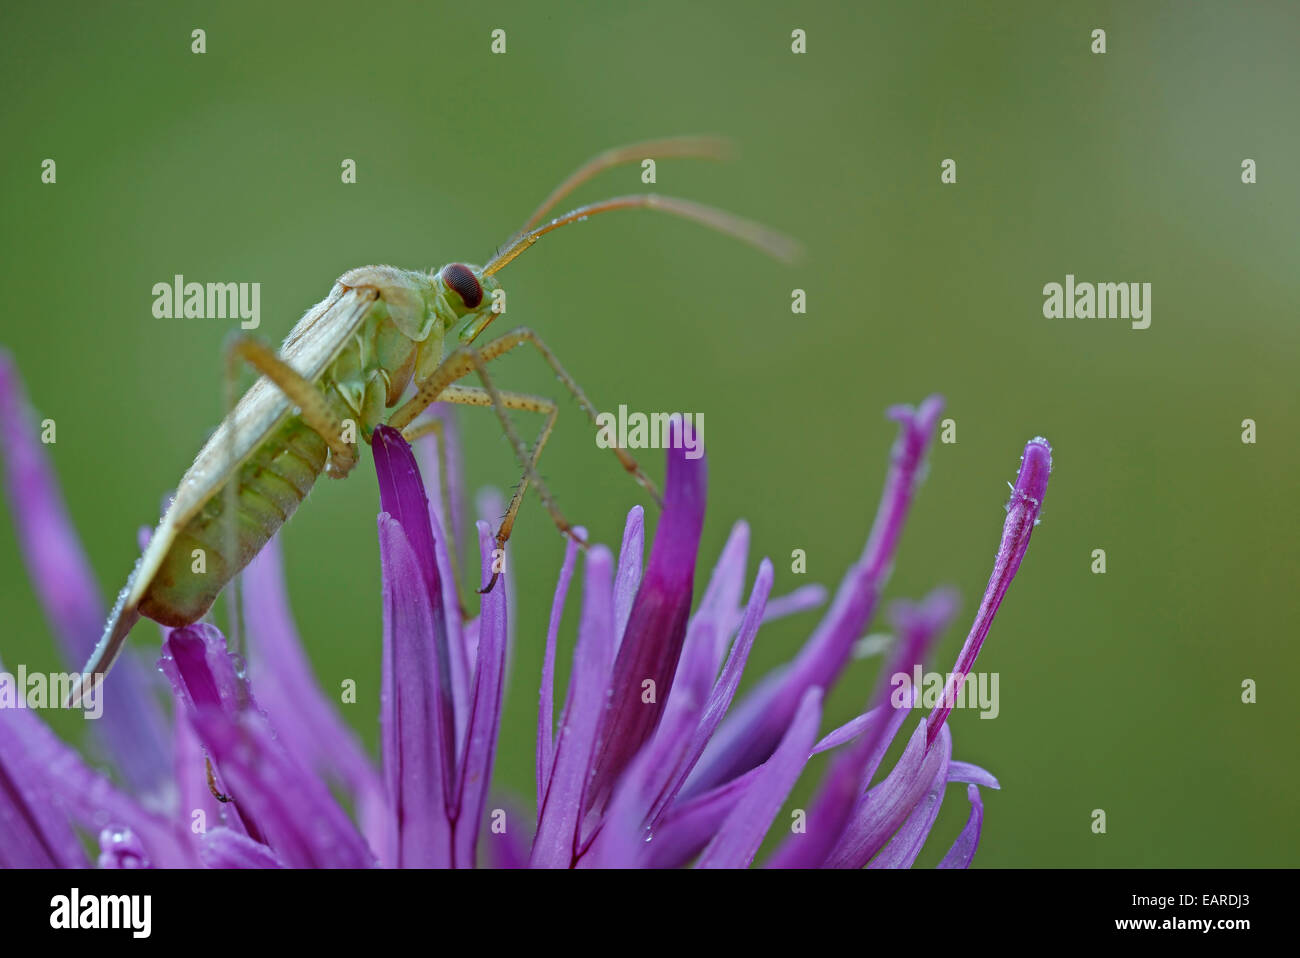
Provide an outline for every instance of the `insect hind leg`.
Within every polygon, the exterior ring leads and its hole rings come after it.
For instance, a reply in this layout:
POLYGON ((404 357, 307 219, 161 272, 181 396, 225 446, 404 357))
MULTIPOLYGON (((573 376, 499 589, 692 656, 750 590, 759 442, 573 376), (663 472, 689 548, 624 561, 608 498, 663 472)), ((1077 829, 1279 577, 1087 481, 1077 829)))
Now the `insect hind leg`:
POLYGON ((288 398, 297 406, 302 420, 326 441, 331 451, 330 461, 326 474, 335 478, 344 478, 356 463, 355 445, 344 440, 342 423, 330 407, 329 401, 321 390, 282 360, 272 348, 256 338, 240 334, 232 337, 227 346, 227 386, 233 388, 234 366, 237 360, 243 360, 265 376, 288 398))
MULTIPOLYGON (((537 465, 558 416, 558 407, 550 398, 497 390, 482 365, 482 360, 475 355, 478 372, 485 387, 448 386, 440 396, 438 401, 493 408, 524 469, 523 475, 513 494, 496 534, 496 549, 503 549, 511 534, 519 510, 530 483, 536 487, 540 498, 556 526, 561 532, 585 547, 586 543, 560 511, 544 482, 537 472, 537 465), (508 410, 534 412, 547 417, 530 451, 525 447, 508 415, 508 410)), ((495 571, 480 593, 489 593, 500 576, 495 571)))

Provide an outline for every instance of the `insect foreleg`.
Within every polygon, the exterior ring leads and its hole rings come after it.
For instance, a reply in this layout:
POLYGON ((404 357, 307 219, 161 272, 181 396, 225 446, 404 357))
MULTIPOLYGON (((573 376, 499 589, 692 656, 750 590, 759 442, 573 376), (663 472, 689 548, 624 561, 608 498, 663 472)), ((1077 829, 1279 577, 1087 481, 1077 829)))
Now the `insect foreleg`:
MULTIPOLYGON (((515 394, 512 398, 517 407, 547 414, 547 420, 531 454, 520 438, 509 416, 507 402, 492 382, 480 354, 471 348, 469 354, 490 401, 524 471, 520 485, 515 494, 515 502, 521 499, 529 481, 536 487, 538 494, 559 530, 583 546, 587 545, 560 512, 544 481, 536 471, 536 464, 553 427, 558 410, 552 400, 515 394)), ((508 513, 507 518, 510 524, 503 523, 497 534, 498 548, 503 545, 512 528, 514 515, 508 513)), ((468 396, 474 392, 467 387, 456 387, 455 392, 468 396)))
MULTIPOLYGON (((440 393, 453 383, 473 371, 475 367, 470 357, 470 347, 462 347, 450 353, 436 371, 420 384, 415 395, 392 414, 388 424, 402 430, 430 404, 441 399, 440 393)), ((480 354, 484 363, 497 359, 525 343, 529 343, 536 348, 564 385, 575 398, 594 426, 599 427, 596 410, 581 388, 562 366, 555 355, 532 329, 521 327, 503 335, 481 347, 480 354)), ((614 444, 611 449, 622 465, 662 508, 662 499, 655 485, 626 451, 614 444)))
MULTIPOLYGON (((596 410, 581 388, 562 366, 556 356, 531 328, 519 327, 482 346, 479 351, 485 362, 495 359, 526 343, 535 347, 560 381, 575 398, 594 426, 599 427, 596 410)), ((632 456, 619 446, 612 444, 611 449, 622 465, 662 508, 662 499, 653 481, 645 474, 632 456)))
POLYGON ((435 402, 440 401, 445 390, 457 380, 474 371, 474 363, 470 356, 470 347, 461 347, 449 353, 428 377, 418 383, 415 394, 392 413, 387 423, 390 427, 403 431, 427 408, 435 402))
MULTIPOLYGON (((439 397, 439 401, 494 408, 524 468, 524 474, 515 490, 496 535, 497 548, 502 549, 510 537, 516 517, 530 481, 537 486, 539 495, 557 527, 563 533, 572 537, 581 545, 585 545, 559 510, 537 472, 538 462, 558 416, 558 406, 551 400, 544 397, 497 390, 486 375, 486 370, 480 365, 478 370, 486 388, 451 386, 439 397), (530 453, 525 450, 505 410, 521 410, 545 415, 546 419, 530 453)), ((479 592, 490 592, 500 575, 494 571, 490 580, 479 592)))

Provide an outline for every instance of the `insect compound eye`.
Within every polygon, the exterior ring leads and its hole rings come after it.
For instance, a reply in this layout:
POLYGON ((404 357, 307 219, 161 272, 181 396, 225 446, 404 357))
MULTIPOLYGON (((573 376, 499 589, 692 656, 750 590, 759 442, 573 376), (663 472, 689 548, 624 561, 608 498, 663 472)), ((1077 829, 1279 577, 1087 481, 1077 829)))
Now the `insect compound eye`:
POLYGON ((442 278, 445 284, 459 295, 467 308, 474 309, 480 305, 483 299, 483 290, 478 280, 470 268, 462 264, 450 264, 442 270, 442 278))

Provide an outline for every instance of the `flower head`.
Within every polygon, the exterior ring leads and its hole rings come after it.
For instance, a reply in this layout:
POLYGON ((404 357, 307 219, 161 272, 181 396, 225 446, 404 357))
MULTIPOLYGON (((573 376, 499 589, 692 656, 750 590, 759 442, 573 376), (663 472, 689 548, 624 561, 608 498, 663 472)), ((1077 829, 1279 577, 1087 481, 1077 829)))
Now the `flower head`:
MULTIPOLYGON (((749 653, 763 622, 821 606, 825 591, 813 585, 773 599, 773 564, 763 559, 744 598, 749 532, 743 521, 734 527, 697 604, 693 590, 707 493, 707 459, 687 457, 686 422, 673 423, 683 441, 668 452, 664 509, 643 569, 644 516, 638 506, 629 513, 620 551, 594 544, 582 558, 581 610, 568 687, 556 722, 554 689, 560 625, 578 565, 578 546, 567 543, 546 635, 537 730, 535 815, 526 817, 489 798, 511 641, 509 596, 514 577, 484 521, 477 522, 481 582, 501 573, 498 586, 479 597, 478 616, 463 620, 444 527, 460 525, 426 489, 415 452, 396 431, 380 426, 371 443, 382 497, 378 525, 383 582, 381 757, 377 767, 317 686, 288 610, 278 545, 274 539, 244 574, 249 664, 230 653, 220 632, 207 622, 165 631, 160 665, 171 699, 170 745, 163 749, 157 680, 137 664, 120 667, 106 686, 137 681, 138 701, 120 696, 105 705, 106 742, 158 753, 118 765, 122 784, 91 768, 27 709, 0 709, 0 864, 85 865, 74 828, 99 837, 101 867, 180 866, 242 867, 530 865, 536 867, 744 867, 753 862, 811 755, 834 752, 801 829, 784 837, 765 864, 792 867, 907 867, 928 839, 949 783, 966 783, 971 813, 940 867, 966 867, 975 854, 984 817, 979 787, 998 788, 992 774, 956 758, 946 719, 1021 562, 1039 515, 1052 459, 1045 439, 1027 444, 990 583, 943 695, 928 716, 912 725, 897 764, 879 774, 890 745, 914 713, 916 695, 890 696, 891 678, 918 667, 955 613, 956 599, 948 589, 890 609, 896 636, 876 687, 859 716, 819 739, 825 695, 838 680, 878 609, 942 403, 934 396, 918 406, 890 409, 900 428, 879 509, 861 557, 847 572, 820 623, 794 658, 736 700, 749 653)), ((29 427, 13 367, 0 355, 0 427, 7 442, 9 490, 31 576, 73 663, 98 631, 98 598, 40 445, 29 427)), ((448 482, 453 514, 461 510, 453 431, 447 475, 437 474, 433 490, 448 482)))

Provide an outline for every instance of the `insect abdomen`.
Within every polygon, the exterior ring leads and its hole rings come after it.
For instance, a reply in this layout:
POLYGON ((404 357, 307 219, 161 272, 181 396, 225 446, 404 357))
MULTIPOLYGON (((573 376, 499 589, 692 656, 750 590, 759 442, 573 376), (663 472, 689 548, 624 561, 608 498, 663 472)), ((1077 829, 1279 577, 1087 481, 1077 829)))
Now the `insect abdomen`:
POLYGON ((227 490, 222 486, 178 534, 138 604, 141 613, 165 625, 178 626, 194 623, 207 612, 224 587, 264 546, 301 503, 324 468, 328 458, 328 446, 319 435, 297 418, 291 418, 264 441, 241 467, 239 474, 237 541, 234 561, 230 561, 227 523, 223 521, 227 490))

